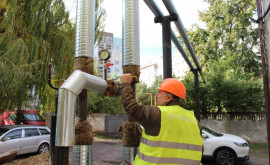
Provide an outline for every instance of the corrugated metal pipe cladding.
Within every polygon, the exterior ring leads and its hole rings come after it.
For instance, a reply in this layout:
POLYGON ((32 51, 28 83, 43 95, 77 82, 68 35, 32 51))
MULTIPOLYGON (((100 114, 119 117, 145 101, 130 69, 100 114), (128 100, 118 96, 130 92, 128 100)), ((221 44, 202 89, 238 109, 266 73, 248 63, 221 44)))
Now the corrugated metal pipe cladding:
POLYGON ((122 24, 123 45, 122 49, 123 55, 123 65, 140 65, 139 52, 140 48, 139 39, 139 0, 123 0, 123 24, 122 24))
POLYGON ((94 48, 95 42, 94 44, 95 34, 95 0, 77 0, 77 7, 76 26, 76 31, 75 50, 75 58, 84 56, 85 57, 93 57, 94 55, 94 48))

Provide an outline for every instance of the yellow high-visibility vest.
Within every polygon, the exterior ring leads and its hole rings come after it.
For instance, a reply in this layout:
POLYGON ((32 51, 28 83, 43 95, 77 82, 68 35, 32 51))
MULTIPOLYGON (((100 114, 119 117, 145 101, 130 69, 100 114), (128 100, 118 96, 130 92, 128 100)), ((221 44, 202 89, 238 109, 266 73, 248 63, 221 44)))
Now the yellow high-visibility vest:
POLYGON ((161 111, 161 125, 160 132, 158 136, 152 136, 145 134, 145 131, 143 131, 142 138, 140 144, 139 149, 134 162, 134 165, 177 165, 181 164, 184 165, 200 165, 202 154, 202 150, 203 140, 200 134, 200 130, 196 119, 193 112, 187 110, 177 105, 172 106, 158 106, 161 111))

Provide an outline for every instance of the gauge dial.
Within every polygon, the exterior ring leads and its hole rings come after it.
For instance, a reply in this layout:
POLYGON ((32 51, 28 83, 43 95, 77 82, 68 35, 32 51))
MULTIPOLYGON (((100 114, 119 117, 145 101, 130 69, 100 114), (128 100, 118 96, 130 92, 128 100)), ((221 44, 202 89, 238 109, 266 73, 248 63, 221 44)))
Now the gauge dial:
POLYGON ((108 50, 104 49, 100 51, 99 56, 101 59, 106 61, 107 60, 110 58, 110 54, 108 50))

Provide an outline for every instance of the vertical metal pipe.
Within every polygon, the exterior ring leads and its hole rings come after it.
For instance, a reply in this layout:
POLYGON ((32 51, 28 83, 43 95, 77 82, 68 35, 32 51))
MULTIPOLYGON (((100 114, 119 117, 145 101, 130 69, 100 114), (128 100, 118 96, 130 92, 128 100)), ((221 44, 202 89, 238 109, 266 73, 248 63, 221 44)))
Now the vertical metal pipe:
MULTIPOLYGON (((123 0, 123 14, 122 25, 123 27, 122 32, 123 40, 122 45, 123 59, 122 57, 123 71, 125 73, 130 73, 134 76, 138 77, 132 80, 131 87, 132 87, 134 92, 135 92, 135 85, 139 80, 140 71, 139 73, 140 58, 139 49, 140 51, 139 36, 139 0, 123 0)), ((134 161, 133 160, 133 156, 130 155, 127 159, 130 162, 134 161)), ((129 116, 128 115, 128 121, 130 122, 134 120, 129 116)), ((133 151, 133 149, 129 147, 127 147, 128 151, 133 151)), ((127 151, 123 151, 123 155, 128 152, 127 151)))
POLYGON ((163 77, 164 79, 168 78, 172 78, 172 65, 171 48, 171 28, 170 21, 168 17, 163 17, 162 24, 162 28, 163 46, 163 77))
POLYGON ((75 58, 80 57, 93 57, 94 55, 94 48, 95 42, 94 44, 95 34, 95 0, 79 0, 77 1, 76 30, 75 50, 75 58))
POLYGON ((200 104, 199 100, 200 102, 199 93, 199 83, 198 70, 196 69, 193 70, 195 82, 194 84, 195 88, 195 97, 194 95, 195 103, 195 115, 198 121, 200 121, 200 104))
POLYGON ((178 16, 178 20, 174 22, 179 32, 180 33, 183 40, 186 45, 186 46, 190 53, 195 64, 199 70, 199 72, 204 83, 205 81, 204 77, 201 71, 201 67, 198 61, 194 50, 191 44, 185 29, 180 17, 177 12, 177 11, 174 6, 172 2, 172 0, 163 0, 163 2, 165 6, 170 14, 177 14, 178 16))
POLYGON ((92 152, 92 146, 90 145, 75 145, 74 144, 73 149, 72 164, 75 165, 91 165, 92 163, 92 158, 93 156, 91 150, 92 152))
POLYGON ((83 89, 81 93, 79 95, 79 108, 80 106, 79 110, 80 108, 79 116, 80 120, 78 121, 82 122, 86 120, 87 120, 87 113, 88 115, 87 110, 87 90, 85 89, 83 89))
POLYGON ((65 147, 74 145, 75 137, 75 113, 76 99, 77 95, 72 92, 72 91, 65 89, 60 88, 59 91, 58 106, 56 132, 56 136, 55 145, 57 146, 61 146, 65 147))
POLYGON ((123 45, 122 49, 123 55, 122 61, 123 59, 123 65, 140 65, 139 50, 140 50, 139 37, 139 1, 137 0, 123 0, 123 27, 122 31, 123 35, 123 45))

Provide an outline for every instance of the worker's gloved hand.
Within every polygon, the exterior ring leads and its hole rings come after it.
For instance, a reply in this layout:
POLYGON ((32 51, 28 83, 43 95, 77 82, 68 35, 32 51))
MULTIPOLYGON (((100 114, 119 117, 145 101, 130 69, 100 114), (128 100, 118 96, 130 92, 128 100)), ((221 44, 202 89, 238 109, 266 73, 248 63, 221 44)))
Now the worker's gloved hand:
POLYGON ((131 84, 132 80, 132 75, 129 73, 127 73, 120 76, 121 83, 127 83, 131 84))

